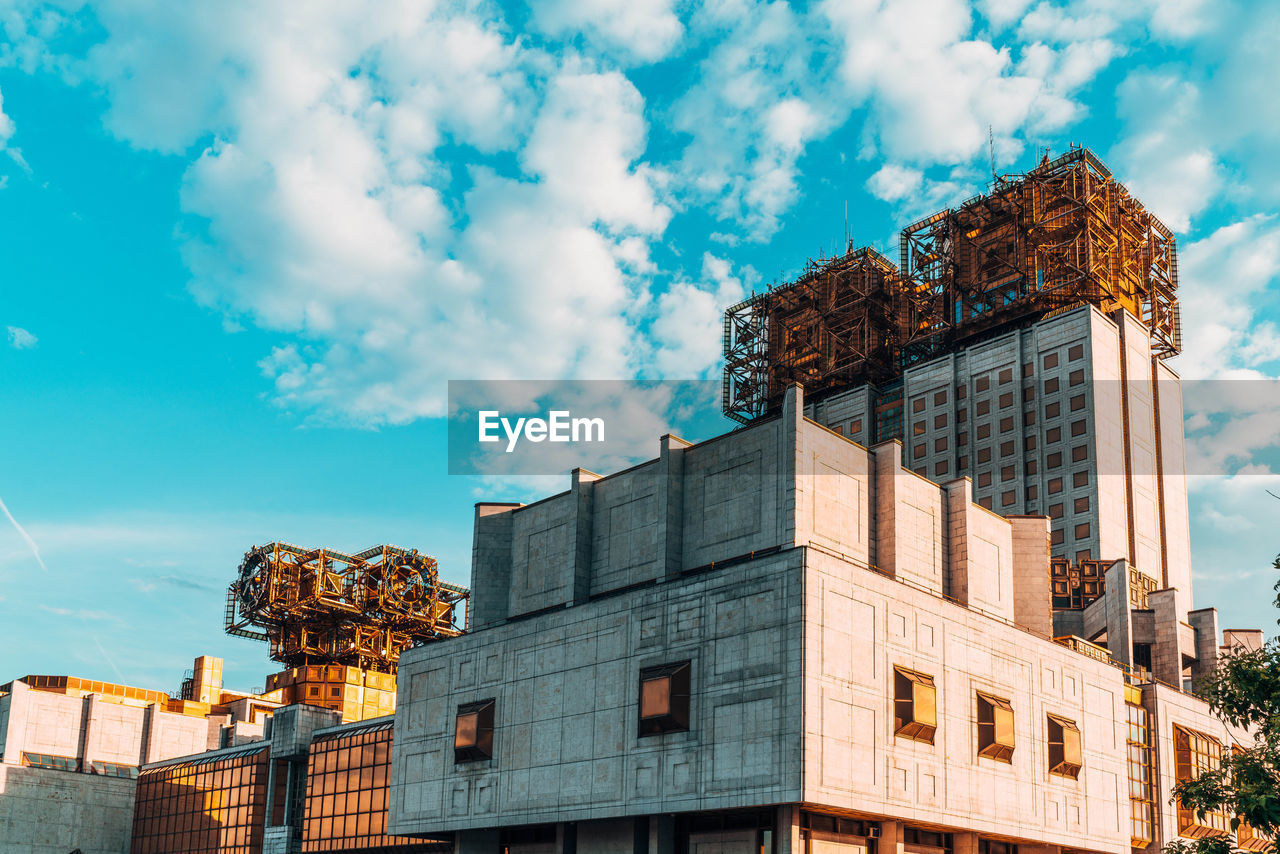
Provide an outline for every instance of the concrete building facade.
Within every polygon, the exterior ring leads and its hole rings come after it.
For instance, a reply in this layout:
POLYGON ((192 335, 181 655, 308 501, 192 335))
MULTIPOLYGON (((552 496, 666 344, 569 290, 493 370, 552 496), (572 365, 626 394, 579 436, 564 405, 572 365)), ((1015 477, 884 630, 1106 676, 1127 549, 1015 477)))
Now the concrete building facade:
MULTIPOLYGON (((575 470, 569 491, 529 505, 476 506, 471 632, 457 640, 408 651, 401 662, 388 828, 395 835, 456 834, 457 852, 1001 852, 1122 851, 1150 848, 1199 830, 1167 805, 1179 768, 1179 733, 1197 733, 1221 751, 1233 740, 1202 701, 1132 671, 1103 645, 1055 634, 1049 582, 1054 519, 1018 513, 1002 517, 978 503, 968 477, 938 484, 912 471, 899 441, 867 448, 808 417, 801 389, 791 389, 780 414, 696 446, 665 436, 657 459, 607 477, 575 470)), ((1094 603, 1138 621, 1119 583, 1094 603)), ((1181 638, 1208 662, 1218 653, 1194 634, 1181 638)), ((1176 591, 1164 588, 1178 631, 1176 591)))

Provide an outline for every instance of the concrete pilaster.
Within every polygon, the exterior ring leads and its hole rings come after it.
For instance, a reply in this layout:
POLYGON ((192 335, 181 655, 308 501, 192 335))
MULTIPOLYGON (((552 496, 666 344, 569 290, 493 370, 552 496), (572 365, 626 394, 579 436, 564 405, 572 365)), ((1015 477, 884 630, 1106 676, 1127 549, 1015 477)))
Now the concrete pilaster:
POLYGON ((1117 560, 1106 572, 1104 578, 1104 594, 1108 647, 1112 658, 1127 665, 1132 665, 1133 635, 1128 562, 1124 560, 1117 560))
POLYGON ((880 570, 891 577, 895 577, 897 568, 896 527, 898 503, 896 499, 896 480, 902 469, 903 446, 899 441, 893 440, 871 448, 873 460, 873 525, 874 561, 880 570))
POLYGON ((945 520, 943 531, 946 560, 944 570, 944 595, 966 606, 970 604, 968 534, 968 512, 972 497, 972 482, 966 477, 943 485, 945 520))
POLYGON ((1049 569, 1050 563, 1050 522, 1047 516, 1008 516, 1012 531, 1013 556, 1012 561, 1015 623, 1023 628, 1048 637, 1053 631, 1053 623, 1049 569))
POLYGON ((903 854, 904 848, 904 836, 902 823, 897 821, 880 821, 879 826, 880 834, 877 844, 877 854, 903 854))
POLYGON ((952 838, 953 846, 952 850, 953 854, 978 854, 978 834, 970 832, 957 832, 952 834, 952 838))
POLYGON ((1192 667, 1192 677, 1197 683, 1213 672, 1216 666, 1219 647, 1219 633, 1217 612, 1214 607, 1192 611, 1188 615, 1188 620, 1195 632, 1195 650, 1196 660, 1192 667))
POLYGON ((1178 612, 1177 590, 1173 589, 1167 589, 1152 592, 1147 599, 1154 616, 1155 641, 1152 651, 1152 672, 1156 679, 1178 688, 1182 688, 1182 661, 1183 653, 1178 612))
POLYGON ((659 484, 656 495, 657 507, 658 541, 664 550, 665 562, 664 577, 670 578, 679 574, 683 564, 684 468, 684 450, 691 444, 670 434, 665 434, 660 441, 659 468, 659 484))
POLYGON ((583 603, 589 600, 591 591, 591 562, 594 509, 593 483, 600 479, 599 475, 581 468, 575 468, 571 474, 571 500, 574 511, 570 518, 571 531, 570 535, 573 587, 572 600, 576 603, 583 603))
POLYGON ((21 765, 21 754, 26 749, 25 736, 27 729, 28 709, 27 696, 31 689, 23 682, 14 679, 11 686, 11 692, 8 698, 9 706, 8 724, 4 740, 3 763, 9 765, 21 765))
POLYGON ((478 503, 475 507, 473 542, 471 597, 468 604, 470 629, 475 630, 502 622, 509 614, 512 561, 512 539, 513 517, 510 511, 522 505, 505 503, 478 503))
POLYGON ((778 539, 780 543, 795 544, 797 540, 796 513, 797 450, 799 446, 799 434, 803 427, 804 415, 804 394, 802 384, 793 384, 786 390, 782 410, 782 439, 779 449, 782 458, 777 469, 781 476, 777 481, 777 488, 785 493, 779 496, 780 513, 778 520, 778 539))

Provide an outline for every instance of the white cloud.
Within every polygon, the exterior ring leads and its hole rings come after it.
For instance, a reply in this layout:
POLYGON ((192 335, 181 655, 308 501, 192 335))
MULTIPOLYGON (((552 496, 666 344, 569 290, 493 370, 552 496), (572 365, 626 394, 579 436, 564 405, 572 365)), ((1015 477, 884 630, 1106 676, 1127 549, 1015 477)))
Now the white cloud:
POLYGON ((27 330, 20 327, 12 326, 7 326, 7 334, 10 346, 15 349, 21 350, 35 348, 38 343, 38 338, 27 330))
POLYGON ((873 195, 885 201, 894 202, 899 201, 919 190, 923 180, 923 174, 920 170, 890 163, 883 166, 868 179, 867 188, 873 195))
POLYGON ((683 25, 675 12, 673 0, 542 0, 530 4, 534 23, 542 31, 553 36, 570 37, 582 31, 613 53, 637 61, 652 62, 666 57, 683 35, 683 25))
POLYGON ((674 379, 709 378, 717 368, 720 356, 721 339, 707 332, 719 327, 725 309, 746 297, 746 288, 740 278, 733 275, 730 263, 707 252, 702 258, 701 282, 676 281, 658 300, 658 313, 653 325, 652 332, 657 349, 655 365, 660 376, 674 379))

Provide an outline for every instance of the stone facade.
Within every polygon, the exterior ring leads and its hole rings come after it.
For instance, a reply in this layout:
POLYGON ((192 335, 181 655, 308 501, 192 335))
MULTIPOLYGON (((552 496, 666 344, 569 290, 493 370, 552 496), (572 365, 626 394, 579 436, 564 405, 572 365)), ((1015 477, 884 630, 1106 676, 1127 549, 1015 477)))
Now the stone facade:
MULTIPOLYGON (((658 459, 608 477, 575 470, 569 491, 531 505, 477 505, 474 548, 472 632, 457 639, 408 651, 401 662, 388 832, 404 835, 456 833, 458 852, 624 851, 633 852, 864 851, 899 840, 907 852, 943 838, 953 851, 978 852, 980 840, 1017 841, 1022 852, 1128 851, 1136 839, 1129 794, 1129 709, 1148 702, 1157 723, 1171 704, 1201 732, 1219 732, 1204 703, 1171 687, 1144 693, 1100 645, 1054 642, 1048 590, 1052 519, 1033 515, 1002 516, 972 501, 975 487, 966 477, 939 485, 903 466, 903 444, 891 441, 869 449, 808 418, 799 388, 789 392, 781 414, 698 445, 663 436, 658 459), (640 679, 648 667, 690 665, 689 727, 659 734, 640 732, 640 679), (895 715, 895 667, 923 675, 935 693, 937 721, 932 741, 902 737, 895 715), (1012 710, 1013 752, 1006 762, 980 755, 979 703, 996 696, 1012 710), (456 755, 455 729, 460 710, 493 701, 492 758, 456 755), (1079 774, 1050 773, 1050 728, 1063 720, 1078 731, 1082 748, 1079 774)), ((1179 653, 1217 632, 1210 609, 1189 636, 1168 591, 1170 615, 1179 653)), ((1161 777, 1149 803, 1166 827, 1172 778, 1161 777)), ((1102 600, 1091 614, 1101 639, 1112 625, 1102 600)))

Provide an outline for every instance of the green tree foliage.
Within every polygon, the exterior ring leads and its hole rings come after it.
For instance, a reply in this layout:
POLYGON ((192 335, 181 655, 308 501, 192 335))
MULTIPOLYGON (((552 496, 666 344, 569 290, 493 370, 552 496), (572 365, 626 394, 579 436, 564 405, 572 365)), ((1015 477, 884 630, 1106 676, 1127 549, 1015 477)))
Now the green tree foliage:
MULTIPOLYGON (((1255 733, 1254 743, 1238 751, 1225 750, 1221 769, 1178 784, 1174 796, 1201 815, 1217 810, 1231 816, 1233 831, 1246 821, 1259 835, 1268 836, 1274 841, 1268 851, 1280 853, 1280 767, 1280 639, 1274 639, 1256 651, 1236 650, 1221 659, 1215 672, 1198 689, 1218 717, 1229 725, 1245 728, 1255 733)), ((1167 854, 1229 854, 1238 850, 1233 836, 1172 843, 1164 848, 1167 854)), ((1276 606, 1280 609, 1280 581, 1276 581, 1276 606)), ((1280 572, 1280 555, 1272 564, 1280 572)))

